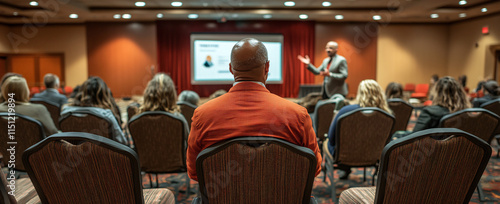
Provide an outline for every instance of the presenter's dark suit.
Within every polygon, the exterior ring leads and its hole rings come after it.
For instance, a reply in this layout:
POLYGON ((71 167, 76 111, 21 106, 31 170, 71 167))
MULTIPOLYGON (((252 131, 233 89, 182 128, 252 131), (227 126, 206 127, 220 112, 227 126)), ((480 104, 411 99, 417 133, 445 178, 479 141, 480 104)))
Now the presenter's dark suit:
POLYGON ((320 71, 327 70, 330 72, 330 76, 325 76, 322 89, 323 98, 329 98, 336 94, 340 94, 344 96, 348 95, 348 89, 347 85, 345 81, 348 75, 348 69, 346 59, 342 56, 336 54, 331 61, 330 66, 328 66, 330 61, 330 57, 324 59, 321 65, 317 69, 313 64, 309 64, 307 68, 315 75, 319 75, 320 71))
POLYGON ((295 144, 301 146, 311 149, 315 153, 317 160, 316 175, 320 173, 321 169, 320 165, 322 160, 317 143, 311 120, 307 111, 305 108, 269 92, 265 87, 260 84, 252 82, 240 82, 232 87, 229 92, 202 105, 196 109, 192 118, 191 130, 188 141, 187 160, 188 175, 192 179, 197 180, 196 169, 196 159, 199 153, 204 149, 218 142, 237 137, 250 136, 262 136, 279 138, 295 144))
POLYGON ((49 88, 42 92, 34 95, 32 98, 38 99, 42 99, 46 101, 52 102, 59 105, 59 107, 63 107, 61 106, 67 103, 67 97, 61 94, 55 89, 49 88))

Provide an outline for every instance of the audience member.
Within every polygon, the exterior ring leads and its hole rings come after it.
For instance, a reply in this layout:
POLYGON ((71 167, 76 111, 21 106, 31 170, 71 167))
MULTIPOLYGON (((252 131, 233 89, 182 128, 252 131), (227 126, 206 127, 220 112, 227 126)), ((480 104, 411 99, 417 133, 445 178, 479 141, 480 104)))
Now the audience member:
POLYGON ((29 89, 25 78, 18 76, 11 76, 6 79, 2 85, 1 90, 4 101, 0 106, 0 112, 8 112, 10 100, 9 102, 8 99, 13 97, 15 106, 15 113, 28 116, 33 118, 41 122, 43 126, 46 137, 59 132, 54 124, 50 114, 44 105, 36 104, 29 103, 29 89))
POLYGON ((439 80, 439 76, 437 74, 433 74, 431 77, 430 82, 430 87, 431 87, 439 80))
POLYGON ((179 94, 178 101, 185 102, 189 103, 195 106, 199 106, 198 105, 200 98, 198 94, 196 92, 188 90, 184 90, 179 94))
POLYGON ((473 101, 473 107, 480 107, 482 104, 495 99, 499 98, 500 94, 500 88, 497 82, 493 80, 489 80, 491 81, 484 82, 482 86, 485 91, 485 95, 483 97, 479 98, 475 98, 473 101))
POLYGON ((176 103, 176 93, 175 86, 172 79, 167 75, 163 73, 157 73, 150 82, 149 81, 143 95, 143 103, 139 109, 139 113, 150 111, 164 111, 174 113, 179 113, 179 109, 176 103))
MULTIPOLYGON (((359 84, 356 99, 352 105, 348 105, 341 108, 335 117, 330 127, 328 134, 328 151, 323 151, 329 153, 333 156, 334 155, 335 143, 336 124, 339 117, 351 111, 364 107, 376 107, 381 109, 391 114, 393 114, 389 107, 382 89, 376 81, 369 79, 368 80, 364 80, 359 84)), ((346 173, 339 179, 347 179, 351 171, 349 166, 339 165, 339 169, 343 170, 346 173)))
POLYGON ((59 79, 56 75, 52 74, 49 73, 44 76, 44 84, 46 88, 42 93, 35 94, 32 98, 38 99, 42 99, 57 104, 61 107, 66 103, 67 103, 67 99, 65 95, 59 94, 58 90, 60 83, 59 79))
POLYGON ((396 82, 390 82, 386 88, 386 98, 389 99, 398 98, 403 99, 403 89, 402 85, 396 82))
POLYGON ((250 136, 262 136, 280 138, 297 145, 306 147, 314 151, 317 159, 316 175, 320 173, 321 169, 320 165, 322 160, 317 144, 311 120, 305 108, 271 93, 266 89, 265 84, 269 71, 269 64, 267 50, 263 43, 253 38, 246 38, 236 43, 232 49, 229 70, 234 76, 235 83, 228 93, 207 102, 196 109, 193 118, 188 142, 187 161, 188 173, 190 178, 198 180, 196 173, 196 158, 202 150, 218 142, 237 137, 250 136))
MULTIPOLYGON (((20 74, 15 73, 11 72, 9 72, 3 75, 0 83, 0 88, 6 80, 11 77, 14 76, 22 77, 22 75, 20 74)), ((0 97, 0 103, 4 102, 5 101, 3 97, 0 97)))
POLYGON ((461 85, 464 89, 466 93, 469 93, 469 89, 466 85, 467 81, 467 77, 466 75, 462 75, 458 77, 458 80, 461 85))
POLYGON ((81 87, 81 85, 77 85, 73 90, 73 92, 69 95, 69 99, 74 99, 79 91, 81 87))
POLYGON ((209 96, 209 100, 211 100, 223 95, 224 94, 228 93, 227 92, 226 90, 220 89, 216 91, 209 96))
POLYGON ((414 132, 431 128, 435 128, 439 126, 439 122, 442 117, 447 114, 462 110, 471 107, 470 103, 465 92, 460 84, 452 77, 447 76, 438 80, 431 92, 432 100, 433 105, 429 106, 423 108, 418 118, 415 126, 412 132, 414 132))
POLYGON ((113 131, 112 136, 114 140, 126 145, 128 145, 128 142, 123 133, 118 121, 119 118, 114 110, 116 105, 112 96, 109 89, 106 84, 101 78, 97 77, 91 77, 81 85, 80 91, 76 95, 73 101, 69 102, 68 106, 64 107, 61 113, 61 116, 65 116, 72 113, 92 113, 96 115, 101 116, 107 120, 112 124, 113 131))

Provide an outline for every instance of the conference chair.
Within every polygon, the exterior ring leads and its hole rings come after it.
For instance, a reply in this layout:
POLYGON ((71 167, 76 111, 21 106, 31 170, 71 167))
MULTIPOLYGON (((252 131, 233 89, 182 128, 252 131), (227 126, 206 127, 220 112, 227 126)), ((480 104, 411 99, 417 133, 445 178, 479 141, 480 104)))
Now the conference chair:
MULTIPOLYGON (((185 173, 185 183, 187 187, 186 198, 189 197, 190 189, 190 180, 187 174, 186 160, 187 142, 189 131, 185 120, 182 115, 178 115, 163 111, 148 111, 135 116, 129 121, 128 126, 131 137, 133 138, 136 150, 141 162, 141 170, 149 174, 151 188, 153 185, 151 174, 155 174, 157 187, 159 186, 158 179, 158 174, 163 173, 185 173)), ((179 186, 175 186, 177 190, 176 194, 178 196, 179 186)))
MULTIPOLYGON (((500 98, 488 102, 481 105, 481 108, 488 110, 494 113, 499 116, 500 116, 500 98)), ((500 144, 500 124, 494 132, 494 134, 498 144, 500 144)), ((500 156, 500 148, 498 149, 497 150, 497 158, 499 158, 500 156)))
POLYGON ((2 161, 7 167, 10 163, 9 162, 11 153, 9 150, 11 146, 15 146, 15 160, 14 164, 13 169, 21 171, 26 171, 21 159, 23 151, 45 138, 45 134, 41 122, 30 117, 19 114, 15 114, 15 116, 9 116, 9 113, 5 112, 0 114, 0 138, 2 138, 0 145, 0 152, 3 156, 2 161))
POLYGON ((395 117, 395 122, 394 127, 391 133, 392 136, 396 131, 405 131, 407 130, 407 126, 412 114, 414 108, 407 102, 401 99, 391 99, 387 100, 389 107, 393 112, 395 117))
POLYGON ((102 136, 106 138, 112 139, 113 131, 112 122, 107 120, 107 119, 100 116, 91 112, 73 112, 61 117, 59 121, 60 130, 63 132, 85 132, 94 134, 102 136))
POLYGON ((192 121, 192 119, 194 112, 197 107, 198 106, 196 106, 192 104, 187 102, 180 101, 176 103, 180 108, 181 113, 187 121, 189 130, 190 130, 192 121))
POLYGON ((15 184, 12 188, 16 191, 13 191, 14 196, 8 193, 12 191, 11 187, 12 187, 10 183, 11 179, 7 180, 6 175, 0 169, 0 177, 1 181, 0 192, 0 203, 9 204, 26 203, 33 199, 34 200, 39 198, 35 198, 37 194, 35 189, 29 178, 19 178, 15 179, 15 184))
POLYGON ((381 157, 380 172, 376 187, 350 188, 342 192, 339 203, 353 204, 358 203, 373 203, 377 204, 388 203, 468 203, 486 167, 491 154, 491 147, 483 140, 466 132, 453 128, 436 128, 417 132, 400 139, 390 142, 384 149, 381 157))
POLYGON ((127 117, 130 122, 130 120, 131 118, 136 115, 139 110, 140 104, 136 102, 134 102, 128 105, 126 110, 127 112, 127 117))
POLYGON ((411 99, 412 98, 424 99, 427 98, 429 89, 429 84, 417 84, 415 88, 415 93, 414 91, 411 95, 411 99))
MULTIPOLYGON (((495 114, 485 109, 479 108, 469 108, 449 114, 443 117, 440 121, 439 127, 448 128, 456 128, 472 134, 486 142, 489 145, 494 136, 493 133, 497 128, 500 118, 495 114)), ((480 182, 477 188, 480 200, 481 202, 486 201, 484 195, 480 182)))
POLYGON ((50 101, 45 100, 40 98, 31 98, 30 101, 32 103, 40 104, 46 107, 51 116, 52 119, 57 129, 60 129, 59 124, 59 120, 61 109, 61 107, 57 104, 50 101))
POLYGON ((22 159, 35 188, 42 203, 119 203, 123 204, 133 203, 137 204, 150 203, 175 203, 174 195, 167 189, 142 189, 139 161, 136 153, 130 148, 111 140, 94 134, 77 132, 56 133, 26 150, 23 155, 22 159))
POLYGON ((196 160, 196 168, 201 197, 195 199, 192 203, 212 204, 217 203, 239 203, 243 204, 264 203, 300 203, 304 204, 317 203, 311 195, 317 160, 312 150, 273 137, 239 137, 215 144, 201 151, 196 160))
MULTIPOLYGON (((362 108, 354 110, 343 115, 338 118, 336 126, 334 155, 324 154, 326 174, 330 180, 332 198, 336 198, 336 188, 334 180, 334 164, 352 167, 364 167, 364 177, 363 181, 366 181, 366 167, 375 166, 375 171, 372 178, 372 186, 374 183, 374 178, 377 174, 380 156, 384 147, 390 140, 391 136, 391 132, 395 122, 395 118, 391 115, 381 109, 371 107, 369 108, 362 108)), ((325 152, 328 150, 326 141, 323 146, 325 152)))

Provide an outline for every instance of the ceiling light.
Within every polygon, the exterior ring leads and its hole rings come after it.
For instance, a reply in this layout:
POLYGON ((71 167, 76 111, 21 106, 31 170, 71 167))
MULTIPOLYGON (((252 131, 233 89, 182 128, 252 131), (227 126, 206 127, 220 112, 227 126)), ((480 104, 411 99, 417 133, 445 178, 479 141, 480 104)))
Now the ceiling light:
POLYGON ((465 14, 467 13, 460 13, 459 16, 461 18, 468 16, 465 14))
POLYGON ((157 16, 157 18, 163 18, 164 15, 162 13, 158 13, 157 16))
POLYGON ((199 17, 198 14, 189 14, 188 17, 190 19, 197 19, 199 17))
POLYGON ((307 19, 308 17, 308 15, 304 14, 300 14, 299 17, 301 19, 307 19))
POLYGON ((374 15, 373 18, 373 20, 381 20, 381 16, 379 15, 374 15))
POLYGON ((341 20, 345 18, 344 17, 343 15, 335 15, 335 19, 337 20, 341 20))
POLYGON ((463 5, 467 4, 467 1, 463 0, 461 0, 460 2, 459 0, 459 5, 463 5))
POLYGON ((115 19, 120 19, 121 17, 121 15, 119 14, 114 14, 113 17, 115 19))
POLYGON ((439 18, 439 15, 437 14, 431 14, 430 17, 434 19, 437 18, 439 18))
POLYGON ((29 4, 32 6, 38 6, 38 2, 36 1, 31 1, 29 4))
POLYGON ((323 3, 322 1, 322 6, 327 7, 331 6, 331 2, 325 1, 323 3))
POLYGON ((272 15, 270 14, 267 14, 263 15, 264 20, 265 19, 269 19, 272 18, 272 15))
POLYGON ((178 1, 175 1, 170 4, 175 7, 179 7, 182 6, 183 3, 178 1))
POLYGON ((78 15, 76 14, 71 14, 70 13, 69 18, 76 19, 78 18, 78 15))
POLYGON ((135 6, 139 7, 143 7, 147 4, 145 2, 139 1, 137 2, 135 2, 135 6))
POLYGON ((292 7, 290 6, 295 6, 295 2, 291 1, 287 1, 283 3, 285 4, 283 5, 287 6, 292 7))
POLYGON ((488 11, 487 8, 483 8, 482 7, 481 12, 487 12, 488 11))
POLYGON ((131 18, 131 14, 123 14, 122 17, 124 19, 130 19, 131 18))
POLYGON ((13 12, 13 15, 16 16, 18 15, 18 12, 13 12))

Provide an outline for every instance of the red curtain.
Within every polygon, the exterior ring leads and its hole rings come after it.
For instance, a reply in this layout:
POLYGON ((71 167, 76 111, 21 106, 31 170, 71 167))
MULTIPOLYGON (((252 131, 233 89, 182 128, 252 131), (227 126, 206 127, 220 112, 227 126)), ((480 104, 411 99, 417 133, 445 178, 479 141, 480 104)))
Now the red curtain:
POLYGON ((224 23, 218 23, 214 21, 157 21, 157 32, 159 71, 167 73, 171 76, 177 86, 178 93, 183 90, 193 90, 203 97, 208 96, 218 89, 222 89, 229 90, 232 85, 191 85, 190 54, 190 33, 249 33, 282 34, 284 38, 283 53, 283 84, 270 84, 266 85, 271 92, 283 97, 297 97, 300 84, 312 83, 314 80, 314 75, 308 71, 302 63, 297 59, 297 54, 314 56, 314 22, 302 21, 251 21, 239 22, 231 21, 224 23))

